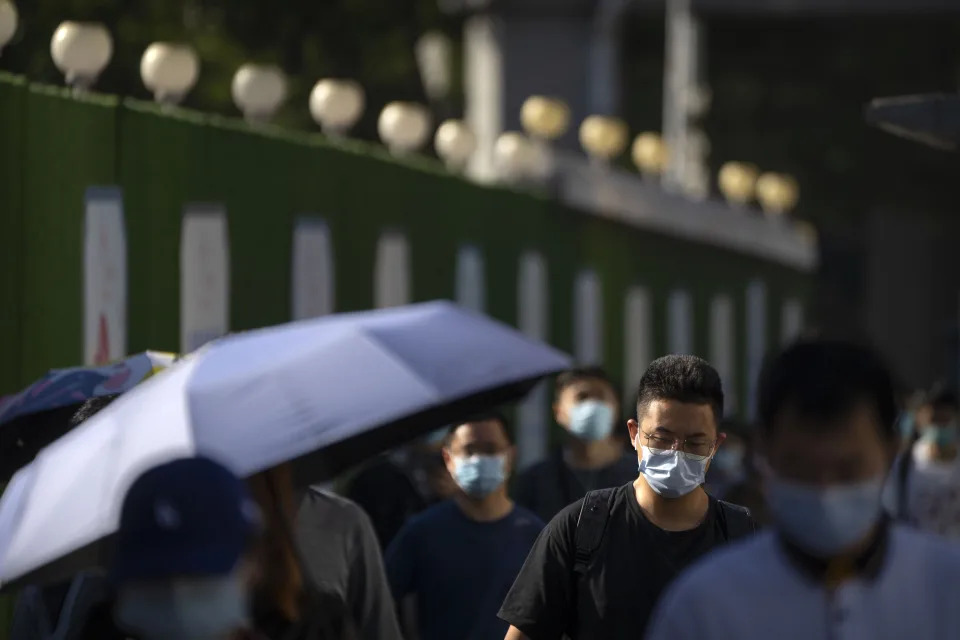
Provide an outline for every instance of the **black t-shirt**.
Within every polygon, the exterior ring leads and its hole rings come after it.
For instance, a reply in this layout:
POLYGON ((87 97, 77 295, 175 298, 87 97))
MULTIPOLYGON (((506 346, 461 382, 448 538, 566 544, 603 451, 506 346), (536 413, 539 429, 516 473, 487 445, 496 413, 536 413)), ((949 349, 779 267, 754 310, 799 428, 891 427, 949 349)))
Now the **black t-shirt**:
POLYGON ((625 452, 623 456, 608 466, 593 470, 576 470, 571 468, 564 459, 562 450, 558 450, 542 461, 531 466, 519 475, 514 486, 513 497, 517 503, 533 512, 545 522, 548 522, 563 509, 572 503, 583 498, 588 491, 616 486, 635 480, 638 474, 638 461, 634 451, 625 452))
POLYGON ((680 571, 704 554, 727 541, 727 533, 718 512, 718 501, 711 496, 706 519, 695 529, 678 532, 666 532, 648 521, 637 502, 632 483, 616 489, 603 539, 583 577, 574 574, 575 534, 582 500, 563 509, 540 534, 498 615, 533 640, 559 640, 565 634, 574 640, 635 640, 642 637, 658 598, 680 571))

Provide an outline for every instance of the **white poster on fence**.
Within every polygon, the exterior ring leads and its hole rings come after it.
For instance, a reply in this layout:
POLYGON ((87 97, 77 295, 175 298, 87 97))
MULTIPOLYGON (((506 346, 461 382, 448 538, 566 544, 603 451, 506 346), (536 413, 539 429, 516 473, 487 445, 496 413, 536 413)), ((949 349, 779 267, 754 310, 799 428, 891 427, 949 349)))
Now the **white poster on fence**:
POLYGON ((83 356, 85 365, 102 365, 125 356, 127 347, 127 247, 121 189, 112 187, 92 187, 87 190, 85 200, 83 251, 83 356))
POLYGON ((185 210, 181 231, 180 265, 181 301, 180 311, 181 349, 184 354, 195 350, 207 342, 224 335, 229 331, 230 284, 229 244, 226 212, 221 205, 188 205, 185 210))
POLYGON ((334 310, 335 290, 333 250, 329 227, 321 217, 303 217, 296 221, 293 234, 291 311, 293 321, 331 314, 334 310))

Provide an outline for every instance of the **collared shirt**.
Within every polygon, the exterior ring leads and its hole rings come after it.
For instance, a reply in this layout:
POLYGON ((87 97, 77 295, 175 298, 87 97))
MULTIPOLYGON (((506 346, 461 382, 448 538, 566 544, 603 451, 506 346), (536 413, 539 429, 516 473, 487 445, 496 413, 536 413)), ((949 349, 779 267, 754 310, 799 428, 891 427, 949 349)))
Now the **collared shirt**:
POLYGON ((785 640, 900 640, 907 638, 930 640, 954 640, 960 637, 960 606, 956 603, 960 587, 960 548, 935 537, 895 524, 842 576, 832 573, 836 568, 814 561, 786 545, 775 532, 765 532, 713 554, 681 576, 667 592, 656 611, 647 636, 648 640, 770 639, 785 640))

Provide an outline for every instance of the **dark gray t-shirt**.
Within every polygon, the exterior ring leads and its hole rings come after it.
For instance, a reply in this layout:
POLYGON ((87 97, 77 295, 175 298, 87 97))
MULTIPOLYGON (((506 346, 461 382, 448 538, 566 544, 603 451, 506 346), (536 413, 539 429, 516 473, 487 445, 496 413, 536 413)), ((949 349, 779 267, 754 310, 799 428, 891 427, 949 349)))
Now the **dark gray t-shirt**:
POLYGON ((296 536, 302 559, 313 582, 319 587, 340 596, 346 604, 363 640, 402 640, 394 604, 386 578, 379 543, 369 518, 357 504, 327 491, 311 488, 302 499, 296 522, 296 536))
POLYGON ((583 498, 588 491, 618 486, 636 480, 638 473, 636 452, 630 450, 612 464, 598 469, 586 470, 573 469, 565 461, 562 451, 558 450, 546 459, 533 465, 520 473, 516 481, 513 492, 515 501, 533 512, 545 522, 549 522, 556 514, 569 505, 583 498))

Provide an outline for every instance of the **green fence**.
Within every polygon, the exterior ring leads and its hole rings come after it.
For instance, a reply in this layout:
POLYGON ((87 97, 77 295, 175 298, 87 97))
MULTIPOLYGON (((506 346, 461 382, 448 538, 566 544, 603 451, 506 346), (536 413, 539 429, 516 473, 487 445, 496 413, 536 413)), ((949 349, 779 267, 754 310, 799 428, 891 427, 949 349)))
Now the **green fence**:
POLYGON ((82 233, 85 189, 93 185, 119 185, 123 191, 128 247, 128 350, 179 349, 179 239, 185 202, 222 203, 228 215, 231 264, 231 329, 241 330, 289 320, 293 220, 307 212, 326 218, 334 245, 337 311, 372 307, 375 253, 378 236, 386 228, 402 228, 411 246, 413 298, 420 300, 454 296, 454 260, 460 243, 471 242, 485 254, 488 314, 512 324, 517 320, 517 264, 524 249, 539 249, 549 266, 550 341, 567 351, 573 347, 573 283, 578 269, 590 266, 602 280, 605 364, 617 378, 623 372, 624 297, 631 284, 643 284, 652 295, 654 355, 666 350, 665 304, 670 291, 681 286, 693 295, 695 351, 707 353, 710 296, 723 291, 733 297, 737 336, 738 394, 743 401, 747 387, 743 353, 746 284, 761 277, 767 288, 768 340, 777 338, 782 301, 803 298, 808 276, 791 269, 714 247, 682 241, 594 216, 534 195, 472 184, 423 159, 399 163, 378 149, 359 144, 334 146, 318 135, 252 130, 241 122, 186 112, 162 113, 152 104, 98 96, 75 98, 63 90, 31 85, 16 77, 0 76, 0 337, 0 394, 16 389, 49 368, 77 364, 82 358, 82 233))

